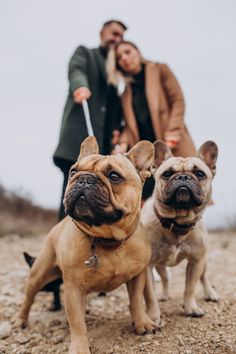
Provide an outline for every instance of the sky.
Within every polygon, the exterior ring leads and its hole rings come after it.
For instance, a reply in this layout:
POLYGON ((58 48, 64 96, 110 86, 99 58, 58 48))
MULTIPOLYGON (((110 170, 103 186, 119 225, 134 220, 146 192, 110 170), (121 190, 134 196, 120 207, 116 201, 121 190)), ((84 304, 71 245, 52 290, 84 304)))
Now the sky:
POLYGON ((99 43, 99 31, 103 22, 112 18, 121 19, 128 27, 126 38, 136 43, 145 58, 168 64, 177 77, 183 90, 186 102, 186 111, 185 120, 197 147, 207 140, 214 140, 219 146, 219 157, 217 167, 217 174, 213 183, 213 197, 215 204, 206 211, 205 219, 209 227, 217 227, 236 223, 235 151, 236 117, 236 49, 235 45, 236 27, 236 0, 149 0, 145 2, 137 0, 101 0, 97 1, 55 0, 46 1, 18 0, 2 0, 0 4, 0 145, 0 183, 8 188, 31 196, 34 202, 46 207, 58 208, 62 182, 62 175, 59 169, 53 165, 52 156, 58 141, 62 114, 68 90, 67 72, 68 62, 75 49, 82 44, 88 47, 96 47, 99 43))

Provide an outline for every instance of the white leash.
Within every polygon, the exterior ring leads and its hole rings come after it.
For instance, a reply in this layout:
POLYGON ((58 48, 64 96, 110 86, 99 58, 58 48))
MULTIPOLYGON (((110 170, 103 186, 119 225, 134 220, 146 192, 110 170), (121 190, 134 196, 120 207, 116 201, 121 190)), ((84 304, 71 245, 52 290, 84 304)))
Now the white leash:
POLYGON ((86 99, 82 99, 82 105, 85 118, 86 122, 87 129, 89 137, 90 136, 94 136, 93 128, 92 128, 90 116, 87 100, 86 99))

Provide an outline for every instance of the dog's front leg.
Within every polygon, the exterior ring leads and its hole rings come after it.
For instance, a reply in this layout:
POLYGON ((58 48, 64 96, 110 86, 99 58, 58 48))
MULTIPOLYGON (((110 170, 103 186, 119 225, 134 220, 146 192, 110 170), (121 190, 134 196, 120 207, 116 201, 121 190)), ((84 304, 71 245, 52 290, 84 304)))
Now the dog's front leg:
POLYGON ((205 264, 204 270, 202 274, 200 279, 202 283, 205 295, 205 300, 208 301, 216 302, 219 301, 220 298, 219 297, 215 290, 213 288, 209 280, 208 279, 206 272, 206 266, 205 264))
POLYGON ((145 311, 144 306, 143 300, 144 296, 144 291, 146 279, 146 268, 140 274, 130 280, 127 284, 130 302, 130 307, 131 317, 135 327, 137 334, 153 333, 159 327, 155 322, 151 320, 145 311))
POLYGON ((89 344, 87 334, 87 330, 85 322, 85 309, 86 293, 80 290, 77 285, 75 285, 70 281, 65 280, 64 287, 64 295, 65 309, 69 323, 71 336, 71 342, 69 350, 69 354, 90 354, 89 344))
POLYGON ((205 264, 205 257, 204 257, 199 260, 194 262, 190 261, 187 266, 186 273, 186 280, 184 296, 184 306, 185 312, 187 316, 198 317, 200 317, 204 315, 204 313, 202 309, 198 306, 194 297, 196 286, 203 272, 205 264))
POLYGON ((164 266, 156 265, 156 269, 161 278, 163 290, 162 292, 162 296, 160 297, 160 301, 167 301, 169 297, 169 278, 167 270, 168 269, 164 266))

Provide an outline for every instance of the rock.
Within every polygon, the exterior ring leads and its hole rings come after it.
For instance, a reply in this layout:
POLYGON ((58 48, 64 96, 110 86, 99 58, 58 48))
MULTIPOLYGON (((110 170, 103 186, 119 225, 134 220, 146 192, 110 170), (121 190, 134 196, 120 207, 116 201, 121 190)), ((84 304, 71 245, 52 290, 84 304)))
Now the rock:
POLYGON ((50 347, 48 345, 44 346, 46 345, 42 345, 34 347, 33 347, 31 351, 31 354, 42 354, 46 353, 45 354, 49 352, 50 347))
POLYGON ((21 344, 25 344, 29 342, 31 338, 25 335, 21 334, 15 337, 16 342, 20 343, 21 344))
POLYGON ((10 336, 12 329, 12 327, 10 323, 6 321, 3 321, 0 325, 0 339, 4 339, 10 336))
POLYGON ((60 343, 64 341, 64 336, 62 335, 58 335, 54 337, 53 336, 52 341, 55 345, 56 344, 60 343))
POLYGON ((0 345, 0 354, 5 354, 7 349, 7 347, 3 345, 0 345))
POLYGON ((50 321, 49 325, 47 326, 52 327, 60 326, 61 325, 61 321, 57 319, 53 319, 55 320, 50 321))

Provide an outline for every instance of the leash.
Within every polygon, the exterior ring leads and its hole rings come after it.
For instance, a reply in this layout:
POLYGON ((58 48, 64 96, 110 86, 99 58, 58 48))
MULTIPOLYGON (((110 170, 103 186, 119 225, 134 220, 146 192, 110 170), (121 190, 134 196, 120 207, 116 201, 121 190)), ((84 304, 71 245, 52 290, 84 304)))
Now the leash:
POLYGON ((82 99, 82 105, 83 111, 85 118, 88 134, 88 136, 94 136, 93 128, 92 127, 90 115, 87 101, 86 99, 82 99))

